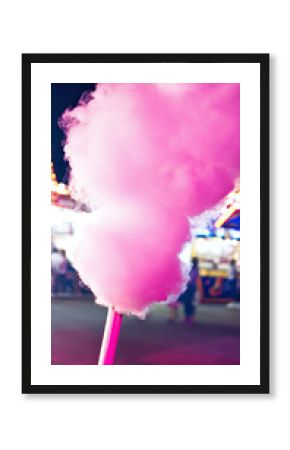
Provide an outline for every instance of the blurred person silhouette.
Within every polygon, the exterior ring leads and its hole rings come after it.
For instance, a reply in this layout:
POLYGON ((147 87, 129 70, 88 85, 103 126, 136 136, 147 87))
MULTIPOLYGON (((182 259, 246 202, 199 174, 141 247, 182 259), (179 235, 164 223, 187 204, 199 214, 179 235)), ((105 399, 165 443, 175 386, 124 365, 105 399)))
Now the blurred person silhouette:
POLYGON ((66 254, 64 250, 53 249, 51 257, 51 263, 52 281, 53 279, 52 286, 52 294, 66 293, 66 278, 68 265, 66 257, 66 254))
POLYGON ((178 302, 182 303, 184 312, 185 319, 185 323, 192 324, 194 320, 196 309, 196 301, 197 281, 199 274, 198 260, 195 256, 191 261, 192 265, 189 275, 190 277, 185 290, 178 298, 178 302))

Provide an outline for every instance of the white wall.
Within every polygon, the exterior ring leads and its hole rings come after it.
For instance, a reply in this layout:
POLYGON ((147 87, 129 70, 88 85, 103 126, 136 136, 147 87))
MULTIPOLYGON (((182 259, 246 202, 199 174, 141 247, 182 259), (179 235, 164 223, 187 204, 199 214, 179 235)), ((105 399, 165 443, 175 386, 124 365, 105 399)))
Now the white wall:
POLYGON ((1 106, 0 111, 1 141, 1 182, 6 183, 1 189, 2 210, 1 219, 1 276, 1 299, 2 303, 0 332, 1 352, 1 396, 0 407, 3 411, 0 438, 1 447, 5 449, 83 449, 88 448, 107 449, 116 448, 133 449, 165 448, 234 449, 254 448, 271 449, 280 445, 285 449, 289 440, 289 339, 290 301, 288 292, 289 259, 286 253, 288 226, 282 210, 288 207, 289 127, 289 82, 290 78, 289 47, 289 18, 286 1, 260 2, 249 1, 235 2, 228 0, 159 2, 148 0, 144 2, 132 1, 58 1, 40 2, 27 0, 22 2, 5 2, 1 12, 1 106), (271 52, 271 69, 272 225, 272 281, 271 396, 147 396, 51 396, 47 395, 24 396, 20 394, 21 362, 20 350, 21 316, 20 256, 20 183, 21 109, 20 104, 21 52, 271 52), (287 161, 282 161, 283 156, 287 156, 287 161))

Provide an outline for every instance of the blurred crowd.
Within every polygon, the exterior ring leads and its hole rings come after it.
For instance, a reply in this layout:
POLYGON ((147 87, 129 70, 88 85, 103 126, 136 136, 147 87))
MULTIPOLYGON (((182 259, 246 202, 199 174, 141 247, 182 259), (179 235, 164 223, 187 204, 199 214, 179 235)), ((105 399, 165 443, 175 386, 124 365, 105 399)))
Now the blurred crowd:
MULTIPOLYGON (((65 250, 52 247, 51 262, 51 284, 52 296, 74 296, 93 295, 88 287, 84 285, 75 269, 67 257, 65 250)), ((175 302, 168 304, 169 312, 168 322, 176 322, 178 319, 180 305, 183 312, 184 321, 189 324, 194 323, 197 306, 200 300, 200 295, 202 282, 199 272, 199 258, 193 257, 191 261, 191 268, 189 274, 189 279, 186 288, 175 302)), ((224 280, 224 287, 228 297, 235 302, 239 302, 239 279, 237 271, 236 262, 231 259, 229 267, 228 278, 224 280)))
POLYGON ((91 293, 88 287, 83 284, 79 277, 77 272, 72 265, 66 255, 65 250, 53 247, 51 257, 51 288, 53 296, 62 295, 90 295, 91 293))

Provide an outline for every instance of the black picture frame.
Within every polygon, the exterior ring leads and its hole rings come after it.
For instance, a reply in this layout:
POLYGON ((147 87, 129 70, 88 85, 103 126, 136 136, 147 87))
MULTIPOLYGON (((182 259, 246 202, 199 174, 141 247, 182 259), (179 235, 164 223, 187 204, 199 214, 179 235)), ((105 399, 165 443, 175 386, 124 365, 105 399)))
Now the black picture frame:
POLYGON ((73 394, 231 394, 269 393, 269 58, 269 54, 234 54, 229 54, 22 54, 22 61, 22 217, 22 393, 73 394), (130 385, 31 385, 31 378, 31 64, 36 63, 97 63, 233 63, 258 63, 260 67, 260 219, 260 259, 261 263, 260 280, 260 384, 256 385, 130 385))

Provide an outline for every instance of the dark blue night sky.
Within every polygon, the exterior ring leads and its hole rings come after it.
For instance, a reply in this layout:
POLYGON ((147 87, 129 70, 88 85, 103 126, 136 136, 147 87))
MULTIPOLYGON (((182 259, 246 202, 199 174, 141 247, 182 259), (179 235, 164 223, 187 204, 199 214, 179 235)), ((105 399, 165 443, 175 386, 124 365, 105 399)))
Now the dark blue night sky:
POLYGON ((58 120, 62 114, 66 109, 75 107, 84 93, 89 92, 95 89, 96 83, 52 83, 51 88, 51 159, 53 163, 57 179, 60 182, 68 180, 69 170, 68 163, 64 160, 63 145, 65 136, 58 124, 58 120))

